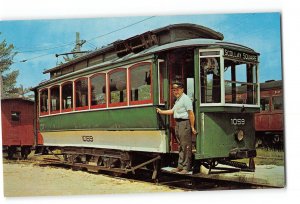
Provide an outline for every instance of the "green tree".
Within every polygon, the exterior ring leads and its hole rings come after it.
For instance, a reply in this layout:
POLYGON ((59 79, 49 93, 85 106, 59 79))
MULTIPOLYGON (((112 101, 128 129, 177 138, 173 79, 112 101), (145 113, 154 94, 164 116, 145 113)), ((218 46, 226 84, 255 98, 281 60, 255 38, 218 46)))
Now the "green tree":
POLYGON ((9 97, 20 98, 22 98, 34 100, 34 95, 32 91, 31 90, 30 91, 31 87, 27 88, 24 88, 23 85, 20 85, 20 87, 15 87, 11 88, 8 92, 9 93, 9 97))
POLYGON ((15 90, 16 80, 19 74, 19 71, 17 70, 6 74, 2 75, 2 92, 2 96, 0 97, 5 98, 10 97, 14 97, 15 90))
POLYGON ((13 63, 13 59, 17 53, 18 52, 13 52, 14 47, 13 44, 8 45, 4 39, 0 44, 0 76, 1 94, 1 98, 4 98, 12 96, 10 95, 14 88, 15 88, 16 80, 19 74, 19 71, 15 71, 9 72, 10 67, 13 63))

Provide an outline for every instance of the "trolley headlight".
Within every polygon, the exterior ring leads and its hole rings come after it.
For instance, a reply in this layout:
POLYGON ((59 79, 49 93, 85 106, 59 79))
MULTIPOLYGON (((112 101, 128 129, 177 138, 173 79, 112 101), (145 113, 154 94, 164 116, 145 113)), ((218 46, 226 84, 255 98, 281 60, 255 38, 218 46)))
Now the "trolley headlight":
POLYGON ((239 142, 243 140, 245 136, 245 134, 243 130, 237 130, 236 135, 235 133, 236 138, 239 142))

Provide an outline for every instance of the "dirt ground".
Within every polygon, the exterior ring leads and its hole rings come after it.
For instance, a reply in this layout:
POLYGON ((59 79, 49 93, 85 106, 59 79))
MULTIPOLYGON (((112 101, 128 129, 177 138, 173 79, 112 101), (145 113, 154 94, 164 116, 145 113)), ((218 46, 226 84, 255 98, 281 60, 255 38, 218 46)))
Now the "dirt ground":
POLYGON ((138 193, 161 192, 179 192, 183 190, 174 189, 154 184, 118 178, 113 178, 109 176, 100 174, 96 174, 80 171, 75 171, 68 169, 49 167, 43 167, 32 164, 12 163, 8 163, 4 161, 3 168, 4 196, 6 197, 33 196, 49 196, 72 195, 81 195, 104 194, 117 194, 138 193))
MULTIPOLYGON (((61 167, 41 166, 37 165, 37 163, 42 162, 44 157, 55 158, 52 156, 36 156, 30 153, 29 157, 29 161, 9 161, 3 158, 3 177, 4 197, 47 196, 60 196, 64 195, 68 196, 73 195, 111 195, 120 194, 124 195, 141 193, 178 192, 182 192, 183 190, 170 188, 165 186, 160 186, 153 183, 148 183, 139 181, 135 181, 123 178, 109 176, 104 174, 98 174, 82 171, 74 171, 70 169, 66 169, 61 167)), ((232 177, 236 176, 239 177, 252 179, 257 177, 258 181, 265 179, 273 183, 275 182, 274 186, 283 187, 285 186, 285 179, 284 166, 264 165, 258 165, 256 169, 255 173, 247 172, 232 174, 222 174, 223 178, 227 176, 232 177)))

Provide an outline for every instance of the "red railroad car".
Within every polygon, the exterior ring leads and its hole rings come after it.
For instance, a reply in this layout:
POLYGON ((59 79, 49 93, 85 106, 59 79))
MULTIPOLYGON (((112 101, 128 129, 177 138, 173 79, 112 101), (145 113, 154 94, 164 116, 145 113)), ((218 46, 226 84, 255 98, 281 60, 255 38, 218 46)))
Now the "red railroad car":
POLYGON ((260 99, 261 108, 260 112, 255 114, 255 128, 256 132, 257 146, 270 147, 278 149, 283 149, 284 133, 284 121, 283 98, 283 87, 282 80, 270 80, 260 84, 260 91, 261 101, 260 99))
POLYGON ((2 139, 3 151, 7 151, 8 157, 11 159, 16 152, 19 151, 21 152, 21 158, 26 159, 31 150, 31 149, 34 144, 34 102, 30 100, 19 98, 8 98, 1 100, 1 106, 2 128, 2 139))

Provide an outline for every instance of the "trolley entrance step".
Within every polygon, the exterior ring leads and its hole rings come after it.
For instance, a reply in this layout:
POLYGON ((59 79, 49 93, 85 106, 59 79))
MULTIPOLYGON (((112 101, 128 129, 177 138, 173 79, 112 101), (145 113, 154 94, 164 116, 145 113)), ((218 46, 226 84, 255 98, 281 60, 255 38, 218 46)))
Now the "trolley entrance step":
POLYGON ((164 167, 160 169, 162 170, 160 171, 164 172, 176 174, 187 175, 192 175, 192 171, 189 171, 189 172, 185 174, 181 174, 180 172, 173 172, 171 171, 177 168, 171 167, 164 167))

